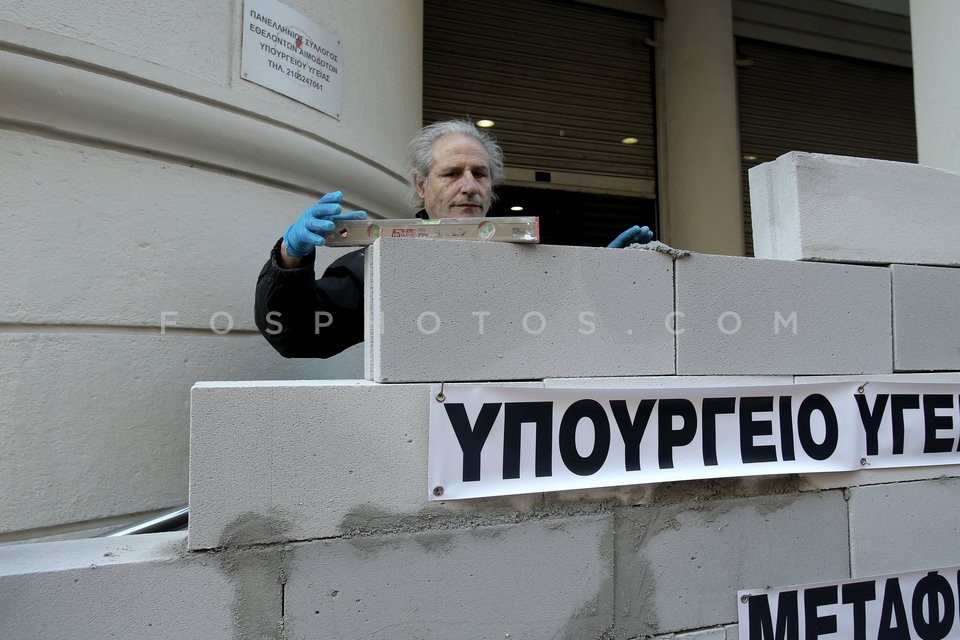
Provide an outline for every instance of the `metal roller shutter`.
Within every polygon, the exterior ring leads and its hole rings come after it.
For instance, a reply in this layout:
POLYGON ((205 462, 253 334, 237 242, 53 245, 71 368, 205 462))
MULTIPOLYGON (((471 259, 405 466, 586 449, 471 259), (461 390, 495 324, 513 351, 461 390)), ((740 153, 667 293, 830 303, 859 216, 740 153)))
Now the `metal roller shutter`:
POLYGON ((738 38, 738 90, 744 197, 745 224, 748 254, 752 253, 747 172, 750 167, 772 160, 789 151, 824 153, 909 162, 917 161, 912 69, 738 38))
POLYGON ((910 25, 907 0, 891 0, 882 4, 893 10, 900 9, 895 13, 858 6, 858 0, 732 0, 734 34, 736 37, 785 45, 860 59, 908 67, 912 65, 910 25))
POLYGON ((653 50, 646 42, 652 34, 652 18, 561 0, 487 0, 477 3, 424 0, 424 122, 454 117, 489 118, 497 122, 493 131, 504 150, 508 167, 520 167, 536 171, 587 174, 656 180, 656 157, 653 82, 653 50), (637 138, 637 144, 627 145, 620 142, 627 137, 637 138))

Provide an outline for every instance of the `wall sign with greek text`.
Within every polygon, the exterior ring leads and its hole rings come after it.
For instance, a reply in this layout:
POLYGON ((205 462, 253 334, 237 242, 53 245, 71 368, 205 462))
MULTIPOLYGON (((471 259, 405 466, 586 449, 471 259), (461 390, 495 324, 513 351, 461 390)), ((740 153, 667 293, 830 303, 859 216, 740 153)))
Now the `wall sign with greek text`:
POLYGON ((342 45, 336 36, 276 0, 244 0, 241 57, 241 76, 245 79, 263 86, 339 119, 341 114, 342 72, 342 45))

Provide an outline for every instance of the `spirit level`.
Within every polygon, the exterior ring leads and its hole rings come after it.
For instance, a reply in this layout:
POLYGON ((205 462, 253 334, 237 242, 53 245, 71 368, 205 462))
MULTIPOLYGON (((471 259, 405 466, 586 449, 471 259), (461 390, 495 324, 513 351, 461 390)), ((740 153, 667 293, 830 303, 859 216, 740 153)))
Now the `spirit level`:
POLYGON ((372 244, 379 237, 390 237, 475 240, 523 243, 539 243, 539 221, 536 216, 515 217, 422 219, 378 219, 333 221, 339 224, 334 230, 324 234, 327 246, 360 246, 372 244))

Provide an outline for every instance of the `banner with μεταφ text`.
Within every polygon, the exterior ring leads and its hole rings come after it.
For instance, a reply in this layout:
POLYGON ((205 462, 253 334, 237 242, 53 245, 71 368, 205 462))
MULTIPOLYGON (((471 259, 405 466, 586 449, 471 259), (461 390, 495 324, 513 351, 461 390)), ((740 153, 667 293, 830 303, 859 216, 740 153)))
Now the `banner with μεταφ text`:
POLYGON ((831 638, 850 639, 883 638, 960 639, 960 614, 957 603, 960 590, 960 567, 953 567, 790 587, 738 591, 738 618, 739 640, 798 640, 802 638, 831 638))

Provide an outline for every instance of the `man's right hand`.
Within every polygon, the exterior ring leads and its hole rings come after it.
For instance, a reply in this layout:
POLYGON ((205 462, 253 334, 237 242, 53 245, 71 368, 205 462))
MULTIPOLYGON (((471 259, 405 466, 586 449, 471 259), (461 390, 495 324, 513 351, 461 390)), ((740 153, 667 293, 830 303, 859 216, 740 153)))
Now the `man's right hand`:
POLYGON ((323 233, 334 230, 335 226, 334 220, 362 220, 367 218, 366 212, 360 211, 343 213, 340 204, 342 200, 342 192, 336 191, 325 195, 315 204, 304 211, 296 222, 289 227, 284 234, 282 252, 293 258, 301 258, 315 251, 316 247, 325 244, 323 233))

